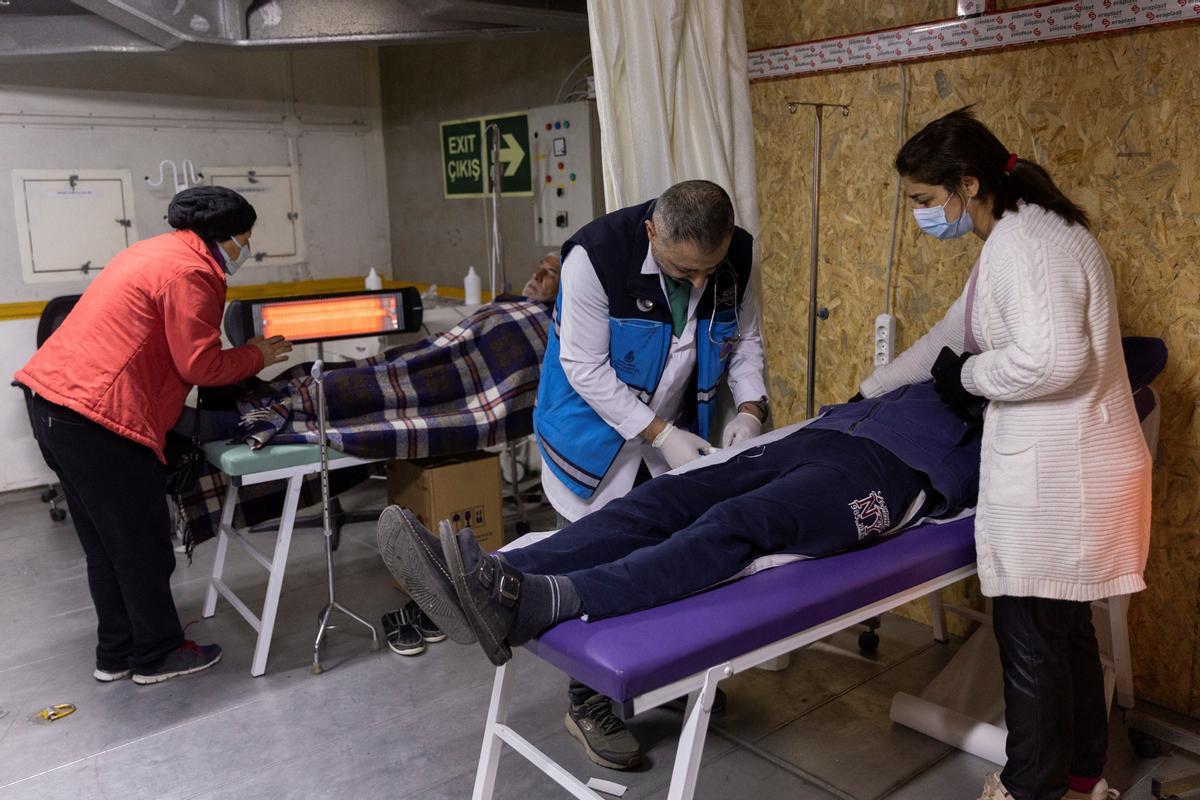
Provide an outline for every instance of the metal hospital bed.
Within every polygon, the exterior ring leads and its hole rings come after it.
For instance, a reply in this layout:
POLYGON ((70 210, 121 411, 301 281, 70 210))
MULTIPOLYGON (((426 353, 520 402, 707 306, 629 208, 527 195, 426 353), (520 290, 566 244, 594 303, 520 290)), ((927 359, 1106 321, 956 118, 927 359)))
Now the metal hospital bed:
MULTIPOLYGON (((791 562, 659 607, 589 623, 578 619, 560 623, 524 648, 623 705, 627 715, 641 713, 687 694, 688 700, 667 799, 691 800, 695 790, 717 683, 914 600, 927 599, 932 611, 934 639, 948 641, 941 590, 976 573, 973 515, 942 524, 924 524, 867 548, 820 559, 791 562)), ((508 724, 516 669, 522 655, 496 670, 473 793, 474 800, 492 800, 502 746, 508 744, 577 799, 600 800, 600 796, 508 724)), ((1124 710, 1134 703, 1126 617, 1129 598, 1119 596, 1099 605, 1107 610, 1111 657, 1106 660, 1106 687, 1124 710)), ((1135 398, 1152 453, 1157 437, 1158 399, 1148 385, 1165 363, 1165 349, 1159 340, 1143 340, 1133 350, 1150 365, 1131 363, 1129 341, 1126 349, 1135 398)))
MULTIPOLYGON (((329 471, 374 463, 383 460, 352 456, 326 446, 323 385, 318 387, 321 443, 267 445, 254 451, 244 444, 213 442, 203 445, 207 460, 229 478, 217 533, 217 547, 202 614, 207 619, 215 614, 218 598, 223 596, 258 634, 249 674, 260 677, 265 671, 304 480, 309 475, 323 473, 326 539, 331 534, 327 478, 329 471), (240 487, 281 480, 287 484, 273 552, 267 557, 247 536, 232 525, 240 487), (230 541, 237 542, 269 575, 261 614, 257 616, 223 579, 230 541)), ((240 344, 252 336, 282 335, 294 344, 317 343, 319 355, 312 377, 319 382, 324 341, 419 331, 423 312, 418 292, 404 289, 257 300, 231 305, 226 314, 226 330, 233 344, 240 344)), ((330 607, 340 608, 333 599, 332 560, 329 564, 330 607)), ((317 652, 328 620, 324 611, 315 648, 317 652)), ((320 671, 319 660, 314 654, 314 671, 320 671)))
MULTIPOLYGON (((230 479, 221 506, 215 557, 202 613, 205 618, 214 616, 219 598, 225 598, 258 634, 249 674, 258 677, 265 671, 294 530, 303 523, 297 517, 305 478, 322 472, 321 444, 268 444, 253 451, 245 445, 214 442, 203 445, 207 460, 230 479), (239 488, 281 480, 287 482, 274 548, 270 554, 263 553, 246 533, 233 527, 239 488), (269 575, 260 613, 256 614, 225 580, 224 573, 231 542, 237 542, 269 575)), ((226 330, 232 343, 239 344, 251 336, 281 334, 296 344, 317 343, 320 352, 325 341, 420 331, 423 317, 421 301, 414 289, 402 289, 307 297, 290 297, 232 303, 226 314, 226 330), (334 307, 345 302, 345 310, 334 307)), ((326 476, 332 471, 380 462, 387 459, 356 457, 327 446, 326 476)), ((525 524, 525 510, 514 478, 516 510, 521 524, 525 524)), ((323 522, 328 529, 332 520, 326 515, 323 522)), ((510 470, 516 475, 510 452, 510 470)), ((314 654, 314 672, 320 668, 314 654)), ((332 571, 330 567, 330 590, 332 596, 332 571)))
MULTIPOLYGON (((223 501, 213 568, 201 615, 207 619, 215 614, 218 596, 224 597, 258 634, 249 674, 256 677, 264 674, 270 646, 304 479, 321 471, 320 445, 268 445, 254 452, 243 444, 232 445, 216 442, 203 445, 208 461, 231 478, 223 501), (286 479, 287 488, 275 546, 270 556, 260 551, 247 534, 232 528, 239 487, 286 479), (237 542, 268 574, 267 590, 260 615, 255 615, 224 580, 224 570, 230 541, 237 542)), ((361 459, 329 448, 327 469, 332 470, 373 463, 379 459, 361 459)))

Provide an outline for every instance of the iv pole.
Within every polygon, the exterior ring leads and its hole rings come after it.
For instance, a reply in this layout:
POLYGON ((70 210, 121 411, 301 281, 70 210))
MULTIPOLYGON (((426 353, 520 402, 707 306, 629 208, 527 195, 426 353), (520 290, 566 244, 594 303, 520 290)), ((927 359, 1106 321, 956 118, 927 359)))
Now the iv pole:
POLYGON ((822 130, 822 113, 825 107, 840 108, 843 116, 848 116, 849 106, 844 104, 801 101, 787 99, 786 103, 789 113, 795 114, 800 106, 812 107, 814 111, 814 154, 812 183, 813 187, 810 246, 810 280, 808 321, 807 376, 805 418, 812 418, 814 411, 816 336, 817 319, 828 319, 828 308, 818 308, 817 301, 818 278, 819 200, 821 170, 822 130))
MULTIPOLYGON (((503 246, 499 212, 500 212, 501 186, 503 173, 500 148, 501 132, 497 124, 491 124, 486 128, 492 135, 491 149, 492 165, 490 174, 492 187, 492 246, 489 258, 492 298, 509 290, 503 256, 503 246)), ((519 484, 517 456, 512 442, 506 441, 504 445, 511 475, 513 497, 518 516, 518 532, 526 533, 529 529, 529 522, 519 484)))
POLYGON ((377 633, 373 625, 337 601, 335 595, 332 542, 331 505, 328 462, 327 413, 324 385, 323 344, 318 343, 318 360, 312 365, 311 376, 315 385, 317 402, 323 525, 328 601, 318 616, 318 629, 313 648, 313 675, 324 672, 320 660, 321 648, 327 632, 335 627, 330 622, 332 613, 336 610, 370 630, 372 637, 371 650, 377 650, 379 646, 377 633))
POLYGON ((503 167, 501 161, 501 132, 497 124, 491 124, 486 128, 492 135, 491 149, 492 163, 491 168, 492 240, 492 248, 489 254, 492 298, 508 290, 503 254, 503 246, 500 219, 501 184, 503 173, 503 167))

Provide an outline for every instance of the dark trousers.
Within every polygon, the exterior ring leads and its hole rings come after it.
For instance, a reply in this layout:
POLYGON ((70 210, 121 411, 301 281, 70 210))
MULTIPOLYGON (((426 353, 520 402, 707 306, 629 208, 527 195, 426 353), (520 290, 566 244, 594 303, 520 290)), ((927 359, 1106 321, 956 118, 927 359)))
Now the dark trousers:
POLYGON ((1016 800, 1059 800, 1068 788, 1068 776, 1092 778, 1101 776, 1106 758, 1108 723, 1102 668, 1089 604, 1040 598, 1001 596, 993 599, 993 620, 1003 668, 1007 727, 1007 762, 1000 779, 1016 800))
POLYGON ((622 614, 678 599, 732 577, 758 557, 779 552, 814 557, 839 552, 880 536, 901 519, 928 481, 873 441, 829 431, 803 429, 769 446, 753 448, 725 463, 678 475, 665 475, 634 488, 628 495, 585 517, 542 542, 504 554, 507 561, 518 570, 531 573, 567 575, 575 585, 587 615, 596 618, 622 614))
MULTIPOLYGON (((568 692, 570 702, 574 705, 579 706, 598 692, 575 678, 570 678, 568 692)), ((634 487, 653 479, 644 460, 640 465, 635 477, 634 487)), ((560 514, 556 514, 557 529, 561 530, 572 523, 560 514)))
POLYGON ((182 643, 183 637, 169 582, 175 563, 166 497, 164 468, 152 451, 112 432, 70 410, 35 396, 33 400, 34 432, 45 461, 61 482, 73 523, 86 557, 89 586, 98 616, 97 667, 110 670, 150 668, 182 643))

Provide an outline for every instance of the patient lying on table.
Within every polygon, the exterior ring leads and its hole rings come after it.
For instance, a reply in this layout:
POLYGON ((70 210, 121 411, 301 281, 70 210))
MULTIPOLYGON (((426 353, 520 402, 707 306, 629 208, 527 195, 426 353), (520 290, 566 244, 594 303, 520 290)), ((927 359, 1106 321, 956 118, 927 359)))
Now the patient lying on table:
POLYGON ((511 656, 511 646, 525 643, 558 622, 583 615, 593 619, 622 614, 669 602, 738 576, 759 558, 778 554, 810 558, 829 555, 893 534, 923 517, 946 515, 974 505, 978 487, 981 422, 959 418, 927 383, 905 386, 882 397, 825 408, 822 416, 780 440, 748 448, 725 461, 648 481, 618 500, 530 546, 501 553, 483 553, 470 529, 433 536, 408 512, 392 506, 381 517, 378 530, 380 549, 388 569, 425 613, 455 642, 478 643, 494 664, 504 664, 511 656))

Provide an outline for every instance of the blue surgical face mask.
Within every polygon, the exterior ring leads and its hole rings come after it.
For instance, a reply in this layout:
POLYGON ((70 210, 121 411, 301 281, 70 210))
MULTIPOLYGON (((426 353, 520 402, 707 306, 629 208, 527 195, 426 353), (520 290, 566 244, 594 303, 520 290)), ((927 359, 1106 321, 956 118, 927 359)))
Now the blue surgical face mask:
POLYGON ((918 225, 924 232, 942 240, 958 238, 972 231, 973 227, 973 221, 971 215, 967 213, 965 201, 963 205, 963 210, 958 219, 952 222, 948 221, 945 214, 945 207, 956 194, 951 194, 941 206, 929 208, 914 208, 913 213, 918 225))

